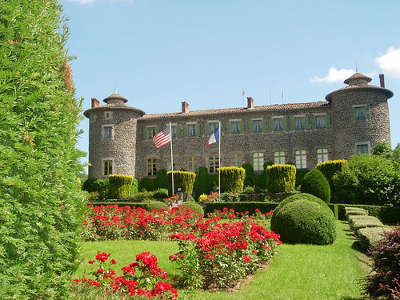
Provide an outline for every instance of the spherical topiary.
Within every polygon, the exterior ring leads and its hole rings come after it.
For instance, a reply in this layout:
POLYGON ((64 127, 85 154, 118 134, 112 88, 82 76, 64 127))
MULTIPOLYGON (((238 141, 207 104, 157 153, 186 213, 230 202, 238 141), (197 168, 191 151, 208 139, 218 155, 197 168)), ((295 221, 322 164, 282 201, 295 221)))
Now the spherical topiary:
POLYGON ((193 201, 187 201, 189 202, 185 202, 181 205, 192 211, 194 211, 204 216, 204 211, 202 207, 197 203, 193 201))
POLYGON ((330 186, 328 181, 322 173, 322 172, 317 169, 311 169, 304 177, 304 178, 303 182, 301 186, 301 191, 304 193, 308 193, 320 198, 326 202, 327 203, 331 202, 330 201, 331 193, 330 186))
POLYGON ((306 193, 299 193, 287 197, 282 200, 279 204, 274 210, 274 213, 278 213, 282 207, 283 207, 287 204, 298 200, 307 200, 318 203, 322 205, 326 205, 326 203, 324 201, 317 197, 313 195, 306 193))
POLYGON ((327 205, 304 199, 299 199, 285 204, 278 212, 274 211, 271 222, 271 228, 274 232, 279 233, 282 241, 292 243, 330 244, 336 239, 336 227, 334 215, 327 205))

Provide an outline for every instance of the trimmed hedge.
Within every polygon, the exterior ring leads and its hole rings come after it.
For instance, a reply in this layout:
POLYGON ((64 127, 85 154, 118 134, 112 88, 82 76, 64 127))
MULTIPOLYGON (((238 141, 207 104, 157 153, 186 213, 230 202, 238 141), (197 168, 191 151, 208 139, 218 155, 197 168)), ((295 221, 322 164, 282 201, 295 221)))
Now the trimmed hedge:
POLYGON ((295 187, 297 188, 302 185, 304 178, 304 177, 309 171, 309 169, 296 169, 296 176, 295 187))
POLYGON ((157 180, 156 178, 151 178, 145 177, 139 180, 139 190, 140 192, 151 191, 158 189, 158 185, 157 180))
POLYGON ((193 211, 197 212, 203 216, 204 216, 204 211, 202 207, 197 203, 193 201, 189 201, 187 202, 183 202, 181 205, 193 211))
POLYGON ((128 197, 127 198, 128 201, 137 202, 142 202, 146 200, 154 200, 152 199, 161 200, 167 198, 168 198, 168 190, 164 189, 159 189, 155 191, 144 192, 140 192, 135 194, 128 197))
POLYGON ((352 220, 350 224, 351 228, 355 231, 362 228, 373 227, 383 227, 383 225, 381 221, 377 218, 375 217, 371 217, 371 219, 360 219, 352 220))
POLYGON ((168 207, 166 203, 164 202, 153 200, 147 200, 149 201, 139 202, 130 202, 122 201, 110 202, 108 201, 104 202, 100 202, 88 203, 93 206, 106 205, 117 205, 120 207, 126 206, 133 207, 139 207, 148 210, 166 208, 168 207))
POLYGON ((278 164, 276 165, 268 166, 266 170, 266 174, 267 186, 268 191, 273 193, 286 192, 290 192, 295 190, 296 169, 295 166, 287 164, 278 164))
POLYGON ((280 234, 280 237, 283 242, 296 243, 307 243, 324 245, 333 243, 336 238, 336 225, 334 216, 332 212, 323 201, 319 203, 305 199, 301 199, 287 203, 277 211, 275 210, 271 220, 271 230, 280 234))
MULTIPOLYGON (((182 191, 183 192, 188 194, 192 194, 196 175, 194 172, 182 171, 173 171, 174 177, 174 189, 175 189, 174 193, 176 193, 179 187, 182 191)), ((168 177, 168 187, 169 195, 173 195, 172 186, 172 171, 168 171, 167 173, 168 177)))
POLYGON ((322 173, 317 169, 311 169, 304 177, 303 182, 301 186, 301 191, 304 193, 308 193, 313 195, 323 200, 327 203, 331 202, 330 201, 331 193, 329 183, 328 181, 322 173))
POLYGON ((109 181, 108 178, 104 179, 89 178, 82 184, 82 189, 90 193, 97 193, 97 196, 99 200, 104 200, 108 198, 109 185, 109 181))
POLYGON ((352 207, 345 207, 345 213, 347 218, 350 215, 364 215, 364 216, 368 215, 368 211, 362 208, 352 207))
POLYGON ((379 241, 383 239, 382 233, 385 232, 389 231, 392 229, 389 227, 368 227, 366 228, 361 228, 357 230, 356 234, 359 242, 360 250, 362 251, 366 251, 372 246, 373 246, 379 241))
POLYGON ((219 169, 221 181, 221 192, 226 192, 239 193, 243 191, 244 182, 245 176, 245 170, 246 169, 237 167, 231 166, 233 167, 220 167, 219 169))
POLYGON ((114 199, 123 199, 128 197, 130 193, 133 180, 133 177, 128 175, 114 174, 113 175, 109 175, 108 180, 109 178, 109 198, 114 199))
POLYGON ((310 201, 315 202, 322 205, 326 205, 326 203, 321 199, 313 195, 305 193, 299 193, 287 197, 281 201, 274 211, 276 213, 281 209, 287 204, 298 200, 306 200, 310 201))
POLYGON ((338 172, 341 172, 346 164, 347 164, 347 160, 329 160, 327 161, 318 163, 315 168, 322 172, 325 177, 328 181, 331 188, 331 193, 333 199, 335 196, 335 190, 332 177, 338 172))
POLYGON ((269 210, 273 210, 277 207, 278 203, 270 202, 223 202, 225 203, 219 202, 215 202, 217 203, 209 203, 205 206, 204 210, 205 214, 206 215, 213 212, 215 210, 213 209, 219 210, 223 210, 225 207, 229 209, 232 208, 237 212, 244 212, 248 211, 250 214, 254 214, 256 209, 258 209, 263 213, 271 211, 269 210))
POLYGON ((338 220, 346 220, 345 207, 356 207, 364 209, 368 211, 368 215, 378 217, 384 224, 395 224, 400 222, 400 207, 384 206, 371 205, 351 204, 329 204, 329 207, 338 207, 338 220))

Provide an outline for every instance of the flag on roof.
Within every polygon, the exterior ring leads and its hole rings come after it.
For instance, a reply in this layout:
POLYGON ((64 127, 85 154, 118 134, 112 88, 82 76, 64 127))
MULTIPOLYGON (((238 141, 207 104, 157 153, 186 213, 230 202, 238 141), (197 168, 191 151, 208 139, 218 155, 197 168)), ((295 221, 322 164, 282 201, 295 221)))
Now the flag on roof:
POLYGON ((171 136, 169 128, 166 128, 153 136, 153 140, 157 148, 160 148, 166 145, 171 142, 171 136))
POLYGON ((208 146, 219 141, 219 128, 218 126, 210 136, 208 142, 207 140, 206 146, 208 146))

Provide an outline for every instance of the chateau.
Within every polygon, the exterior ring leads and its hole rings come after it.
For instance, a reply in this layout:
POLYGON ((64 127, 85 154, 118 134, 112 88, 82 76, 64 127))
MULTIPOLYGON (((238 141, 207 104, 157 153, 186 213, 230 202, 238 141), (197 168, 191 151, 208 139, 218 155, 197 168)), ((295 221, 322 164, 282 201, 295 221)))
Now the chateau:
POLYGON ((128 100, 118 94, 113 94, 104 99, 105 105, 100 106, 98 99, 92 98, 92 107, 83 113, 90 120, 89 131, 89 177, 102 178, 114 173, 130 175, 139 178, 155 175, 159 168, 170 170, 170 145, 157 149, 154 144, 152 137, 172 122, 174 169, 179 170, 197 171, 199 166, 206 166, 210 173, 215 173, 218 166, 218 143, 205 146, 211 132, 221 123, 221 166, 240 166, 244 163, 251 163, 256 171, 262 171, 264 162, 283 163, 294 162, 298 168, 313 168, 318 162, 335 159, 347 159, 358 153, 369 153, 379 141, 391 142, 388 104, 387 100, 393 96, 393 92, 385 88, 384 75, 380 75, 380 86, 370 85, 371 78, 359 73, 356 73, 344 81, 347 86, 328 94, 325 101, 276 105, 255 106, 253 98, 247 97, 247 107, 190 111, 187 101, 182 102, 182 111, 177 113, 147 114, 142 110, 126 105, 128 100))

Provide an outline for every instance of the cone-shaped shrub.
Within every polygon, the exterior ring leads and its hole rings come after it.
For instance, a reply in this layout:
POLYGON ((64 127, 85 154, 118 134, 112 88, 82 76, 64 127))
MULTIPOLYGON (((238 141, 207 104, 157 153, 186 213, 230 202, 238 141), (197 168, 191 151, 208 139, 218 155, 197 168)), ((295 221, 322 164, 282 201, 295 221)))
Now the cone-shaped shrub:
POLYGON ((226 192, 239 193, 243 191, 244 182, 245 176, 245 170, 244 168, 234 167, 222 167, 218 170, 220 170, 221 184, 221 192, 226 192))
POLYGON ((331 195, 330 186, 328 181, 322 173, 317 169, 311 169, 304 177, 303 182, 301 186, 301 191, 304 193, 308 193, 320 198, 329 204, 331 195))
POLYGON ((78 238, 83 215, 84 199, 79 178, 81 167, 79 159, 82 155, 76 148, 78 132, 77 127, 80 117, 80 103, 74 96, 68 57, 65 48, 66 34, 60 6, 56 0, 37 1, 27 0, 1 0, 0 5, 0 219, 0 299, 67 299, 70 288, 71 275, 78 265, 78 238))
MULTIPOLYGON (((180 171, 173 171, 174 175, 174 193, 178 192, 178 188, 181 188, 181 191, 188 194, 192 194, 196 175, 194 172, 180 171)), ((168 186, 169 194, 172 195, 172 171, 168 171, 167 173, 168 177, 168 186)))
POLYGON ((133 182, 133 177, 128 175, 114 174, 109 176, 109 198, 112 199, 124 199, 128 197, 130 193, 132 184, 133 182))
POLYGON ((268 166, 266 174, 267 188, 269 192, 275 193, 284 192, 292 192, 295 188, 296 170, 295 166, 287 164, 278 164, 276 165, 268 166))
POLYGON ((335 174, 337 172, 341 172, 345 164, 347 164, 347 160, 329 160, 331 161, 322 162, 318 163, 315 168, 322 172, 323 174, 326 178, 331 186, 332 186, 332 178, 335 174))

